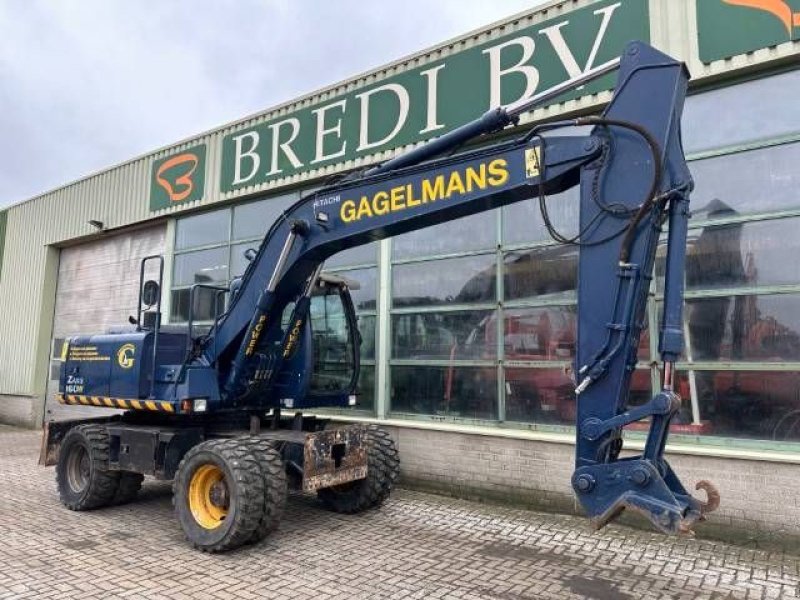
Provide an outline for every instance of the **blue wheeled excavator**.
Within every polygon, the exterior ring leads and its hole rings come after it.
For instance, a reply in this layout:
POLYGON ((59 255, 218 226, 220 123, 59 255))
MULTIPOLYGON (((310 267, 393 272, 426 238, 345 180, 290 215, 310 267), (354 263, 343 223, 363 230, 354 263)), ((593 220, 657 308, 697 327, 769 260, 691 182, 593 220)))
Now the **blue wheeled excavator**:
POLYGON ((708 497, 703 502, 689 494, 663 456, 669 427, 682 401, 673 389, 674 365, 683 348, 682 310, 689 195, 693 185, 681 147, 680 120, 689 76, 684 65, 644 44, 633 41, 619 59, 516 105, 491 110, 480 118, 384 164, 350 175, 297 201, 270 227, 257 251, 250 252, 246 272, 227 289, 197 283, 192 292, 208 287, 218 300, 219 315, 208 330, 196 335, 192 317, 187 328, 160 324, 160 279, 144 281, 145 265, 152 260, 163 271, 163 259, 151 256, 142 263, 138 314, 131 329, 67 339, 64 346, 58 399, 63 403, 125 408, 118 416, 46 425, 41 462, 55 465, 60 499, 69 509, 84 510, 133 499, 145 474, 173 481, 176 514, 189 541, 204 551, 221 551, 261 539, 278 525, 288 485, 316 492, 326 507, 352 513, 378 505, 388 496, 400 470, 397 451, 385 430, 357 425, 327 429, 323 421, 302 414, 302 409, 354 405, 359 368, 359 332, 349 291, 354 283, 322 272, 324 261, 342 250, 520 201, 539 201, 545 225, 558 242, 580 246, 578 296, 576 464, 571 483, 580 504, 598 528, 627 508, 635 509, 665 533, 686 532, 719 502, 711 484, 700 482, 708 497), (515 124, 521 114, 597 77, 619 69, 614 96, 602 115, 534 125, 514 138, 454 154, 462 145, 515 124), (657 247, 667 225, 663 316, 659 348, 663 365, 663 389, 647 402, 634 406, 628 401, 657 247), (548 219, 546 196, 580 184, 580 225, 578 235, 568 238, 554 229, 548 219), (637 421, 650 422, 643 453, 621 457, 623 427, 637 421), (557 135, 557 129, 589 125, 588 135, 557 135))

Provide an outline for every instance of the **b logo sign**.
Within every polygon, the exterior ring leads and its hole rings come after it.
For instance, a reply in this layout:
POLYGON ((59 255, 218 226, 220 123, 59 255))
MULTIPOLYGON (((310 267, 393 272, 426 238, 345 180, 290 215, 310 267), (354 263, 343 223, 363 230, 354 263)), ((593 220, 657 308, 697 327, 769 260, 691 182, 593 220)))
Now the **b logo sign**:
POLYGON ((199 161, 197 155, 190 153, 184 153, 173 157, 161 164, 156 173, 156 182, 166 191, 169 198, 173 202, 179 202, 184 200, 191 195, 194 187, 192 176, 196 170, 197 165, 199 161), (184 166, 187 170, 184 174, 177 176, 171 181, 166 178, 165 174, 169 172, 174 168, 179 166, 184 166))
POLYGON ((135 348, 134 344, 128 343, 119 348, 116 355, 117 361, 121 368, 128 369, 134 366, 135 348))
POLYGON ((168 157, 155 161, 153 167, 151 186, 150 209, 157 210, 173 206, 178 203, 202 199, 204 193, 205 159, 206 149, 205 145, 199 145, 168 157))

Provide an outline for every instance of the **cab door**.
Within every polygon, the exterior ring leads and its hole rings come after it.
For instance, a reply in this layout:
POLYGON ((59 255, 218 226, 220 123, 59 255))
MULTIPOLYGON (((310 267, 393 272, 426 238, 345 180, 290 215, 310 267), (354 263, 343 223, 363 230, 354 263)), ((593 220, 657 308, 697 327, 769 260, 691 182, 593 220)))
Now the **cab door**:
POLYGON ((291 302, 284 309, 279 334, 285 339, 288 331, 289 344, 281 350, 283 354, 283 366, 276 380, 273 399, 287 408, 296 409, 329 406, 350 406, 355 404, 354 394, 359 376, 360 336, 348 284, 339 277, 323 274, 310 297, 301 298, 297 303, 291 302))
POLYGON ((320 400, 327 396, 329 403, 336 397, 349 402, 349 396, 354 392, 359 372, 359 353, 360 336, 357 329, 355 313, 347 286, 327 283, 322 285, 311 299, 308 322, 313 351, 313 363, 311 379, 308 393, 310 397, 320 400))

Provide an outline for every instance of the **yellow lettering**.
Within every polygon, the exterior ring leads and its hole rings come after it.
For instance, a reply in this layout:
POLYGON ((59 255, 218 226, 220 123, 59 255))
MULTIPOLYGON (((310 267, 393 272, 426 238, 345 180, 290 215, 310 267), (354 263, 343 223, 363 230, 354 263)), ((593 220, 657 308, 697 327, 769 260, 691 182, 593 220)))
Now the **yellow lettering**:
POLYGON ((421 181, 420 196, 415 196, 414 183, 409 183, 386 190, 376 191, 372 197, 362 196, 359 201, 346 200, 341 203, 340 215, 343 222, 347 223, 399 211, 456 195, 462 195, 475 190, 482 190, 489 186, 496 187, 504 185, 509 179, 508 165, 506 159, 498 158, 488 163, 466 168, 463 172, 455 171, 421 181))
POLYGON ((486 188, 486 164, 481 164, 478 171, 473 167, 469 167, 466 172, 467 191, 470 192, 475 188, 482 189, 486 188))
POLYGON ((299 340, 301 331, 301 327, 303 323, 302 319, 298 319, 289 334, 286 346, 283 353, 283 358, 288 358, 293 352, 298 340, 299 340))
POLYGON ((355 212, 355 202, 351 200, 346 200, 341 204, 340 213, 340 217, 343 222, 347 223, 352 221, 356 219, 355 212))
POLYGON ((261 315, 258 321, 251 334, 251 338, 249 342, 245 352, 246 356, 251 356, 255 349, 257 343, 266 321, 266 315, 261 315))
POLYGON ((391 209, 393 212, 401 210, 405 208, 405 200, 404 196, 405 188, 397 186, 391 189, 391 209))
POLYGON ((494 159, 489 163, 488 168, 489 174, 491 175, 488 179, 489 185, 496 187, 504 185, 508 180, 507 161, 504 159, 494 159))
POLYGON ((386 214, 390 211, 389 198, 389 194, 385 191, 380 191, 375 194, 372 204, 373 206, 373 211, 375 215, 382 215, 386 214))
POLYGON ((456 170, 450 174, 450 177, 445 197, 448 198, 455 192, 459 194, 465 194, 465 189, 460 175, 456 170))
POLYGON ((413 185, 409 183, 406 187, 406 206, 411 207, 417 206, 421 203, 418 198, 414 198, 413 193, 413 185))
POLYGON ((445 187, 443 175, 440 175, 435 178, 433 185, 430 180, 426 179, 422 181, 422 203, 432 202, 444 197, 445 187))
POLYGON ((360 220, 363 216, 369 217, 373 216, 371 209, 370 204, 366 196, 362 196, 356 217, 355 216, 356 220, 360 220))

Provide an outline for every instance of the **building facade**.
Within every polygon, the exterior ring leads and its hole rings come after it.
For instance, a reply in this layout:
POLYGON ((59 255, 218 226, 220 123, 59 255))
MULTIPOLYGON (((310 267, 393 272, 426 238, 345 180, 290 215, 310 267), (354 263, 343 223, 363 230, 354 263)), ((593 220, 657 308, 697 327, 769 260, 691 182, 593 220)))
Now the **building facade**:
MULTIPOLYGON (((140 258, 153 254, 165 254, 165 320, 186 323, 190 288, 198 282, 225 285, 245 270, 244 250, 256 247, 280 211, 337 174, 383 160, 471 120, 498 103, 508 103, 555 85, 618 56, 626 41, 639 38, 686 62, 693 78, 683 117, 684 146, 695 183, 686 277, 685 353, 678 367, 679 391, 685 401, 671 435, 670 455, 683 479, 716 479, 724 500, 711 525, 756 528, 768 534, 800 534, 800 235, 800 108, 792 93, 800 90, 800 1, 694 0, 576 0, 550 3, 323 90, 98 173, 0 212, 0 421, 37 426, 45 419, 96 415, 103 409, 54 405, 61 340, 75 333, 100 332, 135 313, 140 258)), ((534 199, 344 252, 325 266, 361 283, 354 296, 364 340, 358 405, 333 417, 381 423, 392 430, 400 446, 406 482, 455 494, 490 497, 561 510, 573 509, 570 486, 575 406, 571 370, 575 338, 577 249, 552 242, 534 199)), ((520 130, 537 121, 598 112, 610 98, 612 75, 521 119, 520 130)), ((633 385, 634 399, 648 397, 660 388, 656 335, 644 335, 633 385)), ((577 189, 548 199, 551 219, 566 234, 577 227, 577 189)), ((652 324, 660 320, 661 275, 658 263, 647 315, 652 324)), ((201 326, 214 316, 214 299, 199 294, 193 311, 201 326)), ((642 446, 642 431, 627 431, 627 448, 642 446)))

